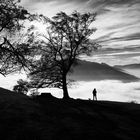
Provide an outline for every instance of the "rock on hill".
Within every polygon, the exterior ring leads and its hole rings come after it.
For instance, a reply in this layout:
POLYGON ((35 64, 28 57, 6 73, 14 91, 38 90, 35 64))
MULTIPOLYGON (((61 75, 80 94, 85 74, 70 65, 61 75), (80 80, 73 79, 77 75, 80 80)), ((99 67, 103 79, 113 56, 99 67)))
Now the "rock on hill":
POLYGON ((13 92, 0 88, 0 139, 3 140, 80 140, 78 139, 93 140, 91 139, 100 140, 104 139, 107 140, 139 140, 140 136, 140 104, 115 102, 99 101, 96 102, 85 100, 76 99, 78 100, 71 99, 67 101, 67 100, 58 99, 52 96, 38 96, 32 99, 24 95, 17 94, 13 92))
POLYGON ((78 60, 78 65, 74 67, 73 68, 73 73, 71 73, 69 77, 72 79, 76 80, 77 81, 90 81, 107 80, 120 80, 124 82, 128 82, 140 80, 138 78, 125 72, 120 69, 113 67, 112 67, 108 65, 103 63, 101 64, 93 62, 78 60))

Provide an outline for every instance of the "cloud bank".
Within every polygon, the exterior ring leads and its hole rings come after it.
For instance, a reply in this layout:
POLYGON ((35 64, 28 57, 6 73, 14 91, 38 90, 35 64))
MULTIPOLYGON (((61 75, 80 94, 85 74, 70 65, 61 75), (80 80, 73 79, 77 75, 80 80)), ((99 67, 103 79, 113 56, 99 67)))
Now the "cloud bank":
MULTIPOLYGON (((97 96, 98 100, 106 100, 113 101, 130 102, 135 102, 140 103, 140 96, 139 92, 140 86, 140 82, 126 83, 121 83, 123 82, 112 80, 114 81, 108 80, 104 80, 106 81, 94 82, 81 82, 77 83, 74 87, 70 88, 69 89, 69 93, 72 98, 89 99, 93 99, 92 91, 95 87, 97 90, 97 96)), ((62 96, 62 91, 57 89, 42 89, 44 90, 40 90, 40 92, 50 92, 55 96, 59 98, 63 97, 62 96)))

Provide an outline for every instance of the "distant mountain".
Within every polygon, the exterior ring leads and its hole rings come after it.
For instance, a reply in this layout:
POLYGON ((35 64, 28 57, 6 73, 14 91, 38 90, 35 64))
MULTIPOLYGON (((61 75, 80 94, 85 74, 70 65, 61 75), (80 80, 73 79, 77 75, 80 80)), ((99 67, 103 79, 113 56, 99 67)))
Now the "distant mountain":
POLYGON ((127 69, 140 69, 140 64, 130 64, 128 65, 117 65, 113 66, 116 68, 127 69))
POLYGON ((78 65, 74 67, 73 68, 73 73, 71 73, 69 77, 74 80, 79 81, 90 81, 107 80, 120 80, 124 82, 136 81, 140 79, 138 78, 137 77, 127 73, 120 69, 116 67, 112 67, 104 63, 98 64, 100 63, 86 61, 78 60, 78 65))
POLYGON ((115 68, 120 69, 130 74, 140 78, 140 64, 131 64, 127 65, 118 65, 114 66, 115 68))

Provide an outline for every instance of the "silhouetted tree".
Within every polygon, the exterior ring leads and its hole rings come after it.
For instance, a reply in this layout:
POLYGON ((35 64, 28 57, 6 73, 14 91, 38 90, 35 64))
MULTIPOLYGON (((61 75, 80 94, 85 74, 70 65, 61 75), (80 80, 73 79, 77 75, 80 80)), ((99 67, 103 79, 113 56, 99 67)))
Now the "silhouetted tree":
POLYGON ((16 84, 13 88, 13 91, 20 93, 27 94, 28 90, 29 90, 29 86, 28 82, 21 79, 20 78, 17 82, 17 86, 16 84))
POLYGON ((49 19, 41 15, 40 18, 44 19, 43 21, 46 26, 47 26, 46 30, 46 34, 44 33, 43 35, 39 34, 38 35, 35 39, 32 43, 33 46, 36 46, 37 50, 35 55, 36 55, 36 59, 34 56, 33 58, 33 65, 30 72, 29 76, 31 80, 32 86, 39 88, 49 87, 53 87, 62 88, 63 90, 63 98, 68 99, 69 97, 67 86, 68 82, 67 75, 70 71, 71 67, 79 56, 85 54, 90 55, 94 49, 97 49, 98 45, 89 39, 90 35, 97 30, 95 28, 91 28, 91 24, 95 19, 96 14, 94 13, 86 13, 82 14, 76 11, 71 14, 72 15, 67 15, 66 13, 62 12, 59 13, 51 19, 49 19))
POLYGON ((20 62, 20 66, 23 66, 25 63, 24 55, 23 54, 27 53, 26 49, 28 48, 22 44, 18 44, 15 42, 11 41, 12 36, 15 36, 15 40, 17 38, 15 34, 15 33, 19 32, 23 25, 22 21, 26 20, 28 18, 29 14, 25 9, 17 4, 21 1, 17 0, 0 0, 0 74, 2 74, 4 75, 14 71, 17 67, 19 69, 19 65, 18 67, 16 66, 18 62, 19 64, 20 62), (13 67, 14 65, 15 67, 15 68, 13 67))

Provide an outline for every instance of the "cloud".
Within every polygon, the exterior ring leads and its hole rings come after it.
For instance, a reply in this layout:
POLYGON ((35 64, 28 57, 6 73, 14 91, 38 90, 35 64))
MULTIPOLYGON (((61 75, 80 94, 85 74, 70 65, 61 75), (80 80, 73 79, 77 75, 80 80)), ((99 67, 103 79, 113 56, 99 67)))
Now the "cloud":
POLYGON ((66 0, 23 0, 25 4, 26 3, 27 3, 31 5, 42 3, 42 4, 53 3, 59 5, 65 5, 70 4, 74 6, 76 5, 74 4, 81 6, 79 5, 83 5, 84 9, 86 7, 87 9, 91 11, 92 10, 93 12, 93 9, 99 13, 97 14, 104 14, 110 11, 110 9, 108 9, 108 6, 113 6, 117 7, 118 5, 123 6, 123 5, 127 5, 129 6, 140 2, 136 0, 127 0, 129 1, 125 0, 70 0, 72 1, 66 0))
POLYGON ((129 35, 118 37, 110 37, 116 33, 114 32, 112 33, 110 33, 104 36, 102 36, 96 40, 100 43, 106 42, 110 43, 114 42, 127 41, 140 40, 140 32, 131 34, 129 35))
POLYGON ((113 31, 113 32, 106 33, 105 35, 102 35, 96 39, 94 39, 95 41, 100 43, 105 42, 110 40, 111 36, 115 34, 116 32, 113 31))
POLYGON ((140 32, 138 33, 136 33, 125 36, 121 37, 116 37, 115 39, 115 37, 110 39, 113 41, 123 41, 136 40, 140 40, 140 32))
POLYGON ((137 45, 135 46, 129 46, 122 48, 102 48, 99 50, 95 52, 94 51, 92 56, 81 56, 81 59, 86 60, 93 62, 104 63, 108 64, 112 66, 117 65, 124 65, 136 63, 140 63, 140 44, 138 48, 137 45))
MULTIPOLYGON (((69 2, 70 2, 69 0, 28 0, 31 2, 38 2, 38 3, 42 2, 47 3, 45 2, 55 1, 59 3, 60 2, 64 2, 62 3, 69 2)), ((89 0, 71 0, 72 3, 73 2, 87 2, 89 0)))
MULTIPOLYGON (((97 12, 97 16, 95 21, 92 25, 97 28, 97 30, 91 37, 91 39, 93 39, 103 46, 103 48, 115 48, 111 51, 119 51, 115 49, 122 49, 120 50, 123 52, 127 50, 122 50, 127 47, 131 48, 140 47, 140 30, 139 32, 140 26, 140 0, 70 0, 72 1, 66 0, 23 0, 24 4, 30 9, 30 8, 35 12, 37 12, 45 14, 50 17, 55 15, 57 12, 64 11, 68 13, 70 13, 75 10, 81 11, 83 12, 87 11, 91 12, 95 11, 97 12)), ((126 64, 128 60, 128 63, 132 63, 132 60, 134 60, 134 58, 131 60, 132 57, 134 57, 134 54, 131 55, 124 55, 125 59, 124 57, 122 61, 122 55, 114 56, 116 55, 109 56, 105 56, 101 55, 101 57, 97 57, 96 61, 101 60, 99 61, 107 62, 112 65, 116 63, 126 64)), ((94 60, 95 58, 90 58, 86 57, 86 58, 91 60, 92 59, 94 60)), ((138 62, 138 60, 135 61, 138 62)))
POLYGON ((111 46, 115 48, 117 47, 122 48, 127 46, 131 46, 131 47, 135 46, 139 46, 140 42, 140 33, 139 29, 140 27, 140 23, 139 26, 135 25, 137 26, 132 25, 134 26, 128 26, 127 28, 127 25, 123 27, 123 25, 121 28, 121 25, 117 27, 117 25, 114 25, 111 27, 106 32, 106 34, 102 35, 98 36, 100 37, 95 38, 95 42, 96 41, 102 45, 105 46, 105 45, 109 47, 110 46, 111 48, 111 46), (113 26, 116 28, 112 29, 113 26))
POLYGON ((114 5, 105 1, 104 4, 100 4, 105 6, 103 7, 100 6, 100 8, 107 9, 105 8, 109 9, 109 11, 100 15, 98 15, 97 19, 95 22, 94 26, 97 27, 97 32, 96 30, 95 34, 91 37, 103 45, 103 47, 118 47, 120 48, 127 45, 138 45, 140 42, 139 34, 140 32, 139 30, 140 26, 140 1, 127 1, 129 2, 123 1, 124 2, 119 1, 114 5))
POLYGON ((54 1, 60 3, 58 2, 63 3, 73 2, 76 3, 87 3, 91 5, 91 6, 95 5, 95 7, 103 5, 105 6, 112 5, 123 5, 128 4, 130 6, 137 3, 140 3, 140 1, 138 0, 70 0, 72 1, 66 0, 23 0, 27 2, 28 1, 34 3, 38 3, 42 2, 43 3, 50 2, 54 1))
MULTIPOLYGON (((126 28, 124 29, 128 28, 132 28, 130 27, 134 25, 135 24, 131 22, 129 23, 120 23, 113 25, 110 26, 105 29, 107 30, 111 30, 122 29, 126 28)), ((128 20, 128 22, 129 22, 129 21, 128 20)))
MULTIPOLYGON (((69 93, 72 98, 90 99, 94 98, 92 96, 92 92, 93 88, 96 88, 97 90, 97 94, 98 100, 104 100, 117 101, 128 102, 135 101, 139 103, 140 103, 140 95, 138 90, 136 90, 140 88, 140 82, 125 83, 119 82, 121 81, 109 80, 104 80, 106 81, 94 82, 81 82, 77 83, 77 86, 72 87, 74 88, 69 88, 69 93)), ((53 95, 58 96, 56 97, 61 97, 62 92, 60 91, 57 94, 55 90, 54 89, 54 93, 52 90, 53 95), (61 94, 59 93, 61 92, 61 94)))
POLYGON ((81 3, 85 3, 89 1, 87 0, 70 0, 72 1, 66 0, 22 0, 22 3, 25 4, 29 4, 34 5, 42 3, 43 4, 53 3, 59 5, 64 5, 70 3, 74 3, 78 4, 81 3))
POLYGON ((90 0, 89 4, 91 5, 89 6, 95 7, 93 6, 97 7, 101 7, 112 6, 116 6, 116 7, 121 5, 122 6, 126 5, 131 6, 135 4, 139 4, 140 2, 139 0, 90 0))
POLYGON ((4 88, 12 90, 14 85, 16 85, 18 80, 21 79, 26 79, 27 77, 24 72, 22 73, 16 73, 15 75, 15 73, 11 75, 9 75, 5 77, 1 75, 0 76, 0 87, 4 87, 4 88))
MULTIPOLYGON (((76 85, 71 88, 69 88, 69 93, 70 97, 74 98, 87 99, 87 100, 90 99, 92 100, 93 98, 92 91, 95 87, 97 90, 97 96, 98 100, 104 100, 115 101, 128 102, 135 101, 138 103, 140 103, 140 96, 139 92, 140 86, 140 82, 125 83, 119 82, 121 81, 109 80, 103 80, 105 81, 95 82, 80 82, 76 83, 76 85)), ((41 89, 40 92, 50 92, 55 96, 59 98, 63 97, 62 96, 62 90, 55 89, 51 89, 47 88, 45 89, 41 89)))

